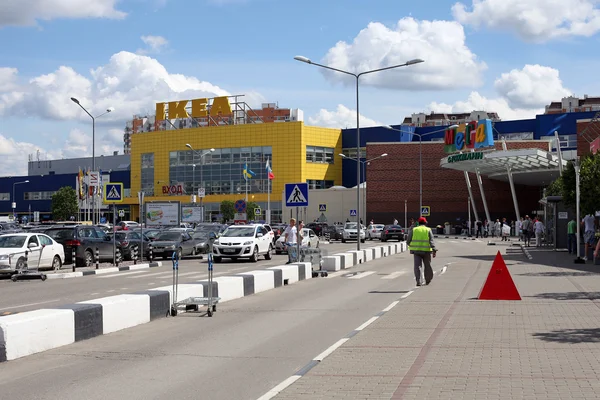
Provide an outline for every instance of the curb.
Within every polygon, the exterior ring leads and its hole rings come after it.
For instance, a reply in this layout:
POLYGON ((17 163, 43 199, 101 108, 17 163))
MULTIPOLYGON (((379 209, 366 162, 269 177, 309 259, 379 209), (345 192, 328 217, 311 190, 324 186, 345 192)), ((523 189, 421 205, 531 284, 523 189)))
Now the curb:
MULTIPOLYGON (((169 285, 132 293, 100 298, 56 307, 25 312, 0 317, 0 362, 13 360, 88 339, 150 322, 168 316, 173 298, 173 286, 169 285)), ((311 262, 300 262, 213 278, 213 295, 220 298, 219 304, 313 278, 311 262)), ((337 261, 339 270, 343 259, 343 270, 365 262, 406 251, 406 242, 328 256, 337 261)), ((208 297, 209 281, 197 281, 178 285, 178 301, 191 297, 208 297)), ((141 264, 125 267, 101 270, 110 272, 145 268, 151 264, 141 264)))
POLYGON ((533 258, 533 257, 527 249, 524 244, 520 244, 521 249, 526 257, 530 260, 534 259, 533 258))
POLYGON ((83 277, 84 276, 99 275, 123 271, 130 271, 142 269, 153 268, 162 266, 162 262, 151 262, 153 263, 137 264, 128 266, 116 267, 112 267, 95 270, 81 271, 64 273, 50 274, 46 275, 48 280, 57 279, 63 279, 83 277))

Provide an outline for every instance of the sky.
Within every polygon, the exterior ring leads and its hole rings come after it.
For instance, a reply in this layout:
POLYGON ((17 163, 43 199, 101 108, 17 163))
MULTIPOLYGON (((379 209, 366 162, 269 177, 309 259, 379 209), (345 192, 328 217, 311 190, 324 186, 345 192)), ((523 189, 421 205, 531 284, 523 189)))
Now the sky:
POLYGON ((298 54, 322 64, 355 73, 401 64, 417 58, 425 62, 360 77, 360 104, 361 126, 399 124, 414 112, 467 112, 478 110, 497 112, 502 120, 533 118, 544 110, 545 105, 569 95, 600 95, 600 82, 589 73, 600 67, 595 51, 599 46, 600 8, 597 0, 463 0, 458 2, 438 0, 405 1, 391 0, 304 0, 300 2, 268 0, 0 0, 0 176, 26 175, 28 158, 57 159, 91 155, 92 119, 69 98, 76 97, 96 119, 96 155, 123 152, 123 129, 134 114, 152 114, 156 102, 240 94, 251 107, 258 109, 263 102, 277 103, 281 107, 302 109, 306 124, 341 128, 355 127, 356 105, 354 78, 293 60, 298 54), (99 116, 112 106, 113 112, 99 116))

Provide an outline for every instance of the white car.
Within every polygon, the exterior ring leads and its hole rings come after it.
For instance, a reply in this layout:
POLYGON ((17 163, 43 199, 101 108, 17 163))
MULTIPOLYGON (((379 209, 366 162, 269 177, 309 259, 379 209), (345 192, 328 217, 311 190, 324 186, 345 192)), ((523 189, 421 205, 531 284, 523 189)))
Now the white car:
POLYGON ((45 234, 37 233, 15 233, 0 236, 0 272, 9 273, 14 270, 23 268, 25 264, 25 257, 27 251, 27 264, 28 268, 51 268, 58 271, 61 268, 65 258, 63 245, 57 242, 45 234))
POLYGON ((253 262, 257 262, 260 255, 264 255, 266 260, 270 260, 272 257, 273 244, 272 239, 265 227, 257 224, 258 225, 234 225, 227 228, 213 244, 213 260, 217 263, 221 262, 223 258, 237 259, 242 258, 248 258, 253 262))
POLYGON ((358 231, 361 233, 357 233, 357 229, 358 223, 356 222, 347 222, 344 227, 342 238, 342 244, 349 240, 351 241, 355 241, 358 239, 358 235, 360 235, 360 241, 364 243, 366 239, 366 235, 364 225, 361 224, 361 229, 358 231))
MULTIPOLYGON (((306 228, 302 228, 302 234, 303 238, 301 246, 305 247, 309 247, 318 248, 320 243, 320 239, 319 238, 312 229, 306 228)), ((288 253, 284 246, 285 240, 285 236, 283 233, 276 242, 275 246, 276 254, 281 254, 288 253)))
POLYGON ((380 224, 371 224, 367 229, 367 238, 370 240, 378 239, 381 238, 381 233, 386 225, 380 224))

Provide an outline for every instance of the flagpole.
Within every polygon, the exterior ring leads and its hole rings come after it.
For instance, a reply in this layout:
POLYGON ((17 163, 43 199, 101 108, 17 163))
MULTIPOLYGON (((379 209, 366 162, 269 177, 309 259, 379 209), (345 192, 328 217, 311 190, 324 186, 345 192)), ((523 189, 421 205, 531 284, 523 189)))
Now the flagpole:
POLYGON ((248 181, 247 172, 249 168, 248 165, 247 159, 246 157, 245 164, 245 170, 246 168, 245 174, 243 171, 245 183, 245 201, 247 205, 248 199, 248 181))
MULTIPOLYGON (((271 224, 271 215, 270 204, 271 184, 271 180, 269 176, 269 172, 267 170, 268 190, 268 195, 267 212, 267 216, 266 220, 267 224, 271 224)), ((268 159, 269 165, 269 169, 271 168, 270 161, 270 159, 268 159)))

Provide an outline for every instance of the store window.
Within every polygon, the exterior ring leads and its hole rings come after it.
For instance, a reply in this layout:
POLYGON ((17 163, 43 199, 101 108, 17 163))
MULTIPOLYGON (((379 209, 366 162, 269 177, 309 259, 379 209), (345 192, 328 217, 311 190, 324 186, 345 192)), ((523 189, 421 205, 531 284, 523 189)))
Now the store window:
POLYGON ((334 186, 334 181, 330 180, 307 180, 307 182, 309 189, 326 189, 330 188, 334 186))
POLYGON ((10 201, 10 198, 11 194, 9 193, 0 193, 0 201, 10 201))
POLYGON ((319 163, 323 163, 334 164, 334 148, 323 147, 311 146, 306 146, 306 162, 319 163))
MULTIPOLYGON (((355 160, 357 152, 355 147, 353 148, 347 148, 342 150, 342 154, 349 158, 354 158, 355 160)), ((361 148, 361 158, 366 158, 366 147, 362 147, 364 148, 361 148)))
MULTIPOLYGON (((145 194, 147 196, 154 196, 154 188, 155 184, 154 179, 154 153, 143 153, 141 156, 141 189, 145 194)), ((177 161, 170 158, 170 164, 177 161)))
POLYGON ((38 200, 51 200, 53 194, 57 192, 55 191, 41 191, 37 192, 24 192, 24 200, 31 200, 29 201, 38 200))

